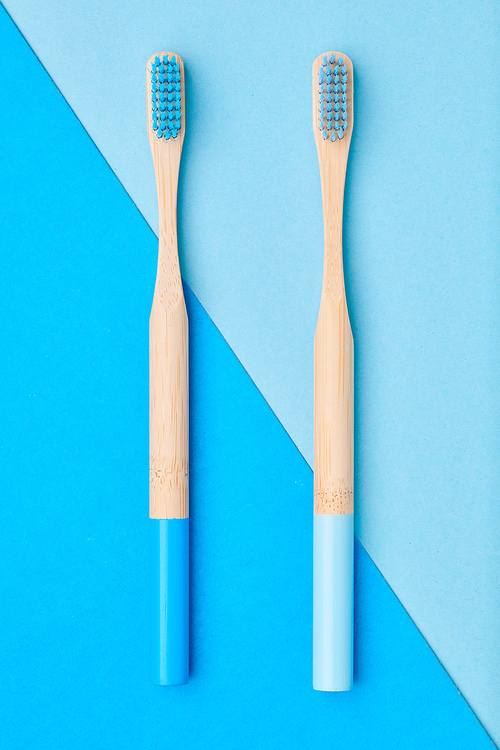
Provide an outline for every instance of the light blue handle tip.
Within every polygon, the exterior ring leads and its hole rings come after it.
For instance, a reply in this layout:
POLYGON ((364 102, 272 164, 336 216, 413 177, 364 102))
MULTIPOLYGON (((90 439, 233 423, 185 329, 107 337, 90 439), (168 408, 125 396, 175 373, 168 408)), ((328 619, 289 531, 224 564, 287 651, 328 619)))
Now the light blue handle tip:
POLYGON ((351 689, 353 678, 353 570, 354 514, 336 515, 314 514, 313 619, 313 689, 324 691, 345 691, 351 689))
POLYGON ((182 685, 187 683, 189 678, 189 519, 150 519, 150 676, 153 683, 159 685, 182 685))

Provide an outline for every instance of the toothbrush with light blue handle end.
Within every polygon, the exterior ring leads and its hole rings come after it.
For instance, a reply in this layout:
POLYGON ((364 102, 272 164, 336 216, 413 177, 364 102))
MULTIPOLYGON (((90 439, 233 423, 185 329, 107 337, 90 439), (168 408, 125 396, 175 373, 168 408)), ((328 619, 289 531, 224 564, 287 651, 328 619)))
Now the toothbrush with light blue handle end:
POLYGON ((147 129, 154 165, 158 199, 159 221, 159 248, 157 274, 150 321, 150 629, 150 676, 153 683, 161 685, 183 685, 189 680, 189 400, 188 373, 188 321, 179 267, 176 214, 178 178, 185 127, 184 65, 180 57, 168 52, 163 52, 149 58, 147 65, 147 129))
POLYGON ((353 121, 353 74, 351 60, 341 53, 329 52, 318 57, 313 66, 313 123, 321 176, 324 228, 324 261, 322 293, 314 344, 314 531, 313 588, 313 688, 324 691, 343 691, 351 689, 353 678, 353 543, 354 539, 353 452, 353 368, 354 348, 345 295, 342 248, 342 220, 345 178, 353 121))

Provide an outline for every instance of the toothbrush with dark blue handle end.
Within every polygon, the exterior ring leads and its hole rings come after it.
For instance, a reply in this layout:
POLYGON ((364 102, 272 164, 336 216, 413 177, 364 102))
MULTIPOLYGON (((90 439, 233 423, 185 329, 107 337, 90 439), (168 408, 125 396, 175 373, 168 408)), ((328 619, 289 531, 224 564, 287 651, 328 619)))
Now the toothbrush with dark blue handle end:
POLYGON ((153 683, 161 685, 179 685, 187 683, 189 678, 189 400, 188 373, 188 322, 179 266, 176 213, 178 178, 185 126, 184 66, 180 56, 163 51, 147 61, 147 131, 154 163, 158 200, 159 222, 159 247, 157 273, 150 322, 150 643, 150 675, 153 683))

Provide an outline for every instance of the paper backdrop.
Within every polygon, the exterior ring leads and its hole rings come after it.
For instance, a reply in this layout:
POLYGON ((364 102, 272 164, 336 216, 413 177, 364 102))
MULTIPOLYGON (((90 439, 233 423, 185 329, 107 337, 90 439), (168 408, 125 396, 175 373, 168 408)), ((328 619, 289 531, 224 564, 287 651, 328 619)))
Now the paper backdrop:
MULTIPOLYGON (((184 278, 219 332, 241 363, 240 377, 257 386, 254 396, 270 420, 262 425, 252 404, 249 423, 230 424, 234 403, 249 404, 202 333, 197 341, 224 372, 205 387, 220 387, 217 404, 199 404, 199 465, 212 465, 213 515, 200 544, 194 632, 200 643, 214 643, 214 666, 206 687, 216 683, 223 712, 211 735, 201 715, 192 746, 222 742, 224 728, 242 741, 244 724, 251 721, 275 748, 287 717, 285 694, 298 710, 317 717, 318 747, 332 740, 336 720, 340 739, 366 744, 369 723, 355 735, 350 710, 308 693, 310 527, 312 432, 312 344, 321 284, 322 231, 319 177, 311 126, 311 64, 320 51, 337 47, 351 56, 355 70, 356 115, 346 190, 345 221, 346 284, 356 348, 356 521, 358 538, 405 609, 434 652, 434 672, 416 677, 400 653, 389 668, 368 626, 358 648, 366 648, 367 703, 386 677, 447 703, 442 725, 421 715, 420 746, 480 747, 466 732, 474 712, 490 735, 499 741, 498 650, 498 507, 494 481, 498 465, 495 420, 498 398, 498 308, 495 289, 494 167, 499 154, 493 61, 498 12, 492 3, 353 4, 339 16, 318 3, 90 3, 10 0, 5 5, 19 29, 3 14, 4 155, 2 198, 6 263, 4 331, 11 364, 4 390, 7 469, 4 482, 5 547, 12 555, 7 590, 19 623, 5 659, 11 675, 10 712, 34 680, 43 697, 32 724, 52 733, 51 712, 69 711, 74 729, 97 721, 105 748, 110 732, 140 731, 109 684, 112 668, 131 669, 124 689, 130 701, 138 684, 148 702, 137 650, 142 642, 144 533, 139 524, 147 509, 147 322, 155 265, 156 206, 154 178, 145 129, 144 65, 151 52, 168 47, 182 54, 187 70, 187 127, 179 196, 179 234, 184 278), (218 673, 229 659, 239 686, 247 683, 258 643, 298 616, 296 643, 283 653, 275 632, 257 673, 243 693, 218 673), (228 459, 219 430, 232 443, 255 446, 228 459), (285 608, 267 609, 285 589, 298 597, 285 608), (247 502, 256 502, 253 535, 248 539, 247 502), (262 568, 274 570, 271 588, 263 595, 262 568), (97 675, 88 673, 89 646, 94 660, 106 666, 97 675), (220 630, 205 629, 204 607, 208 607, 220 630), (268 533, 287 514, 279 543, 268 533), (281 705, 281 720, 265 714, 269 703, 281 705), (96 678, 103 690, 83 708, 96 678), (287 445, 284 458, 271 435, 273 429, 287 445), (282 476, 283 505, 271 490, 282 476), (291 672, 299 651, 303 660, 300 676, 291 672), (459 686, 458 704, 443 679, 459 686), (104 728, 103 704, 111 711, 111 724, 104 728), (249 696, 271 684, 259 703, 249 696), (230 595, 235 585, 243 587, 235 604, 230 595), (19 526, 18 507, 29 522, 19 526), (305 489, 294 499, 295 482, 305 489)), ((414 693, 406 711, 398 705, 380 747, 398 746, 395 737, 415 733, 414 693)), ((182 702, 156 694, 150 746, 161 736, 163 701, 182 702)), ((376 620, 388 606, 372 592, 368 576, 359 583, 376 620)), ((181 704, 188 723, 203 697, 194 670, 192 703, 181 704)), ((312 725, 291 723, 285 728, 302 748, 312 725)), ((386 634, 392 645, 401 638, 392 618, 386 634)), ((410 646, 412 669, 422 657, 410 646)))

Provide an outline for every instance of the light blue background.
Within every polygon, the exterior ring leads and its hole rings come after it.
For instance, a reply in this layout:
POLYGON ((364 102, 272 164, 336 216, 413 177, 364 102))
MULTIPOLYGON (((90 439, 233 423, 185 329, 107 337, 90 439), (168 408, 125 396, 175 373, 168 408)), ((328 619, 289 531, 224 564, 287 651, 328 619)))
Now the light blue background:
MULTIPOLYGON (((353 57, 356 77, 356 119, 346 194, 346 263, 348 294, 356 344, 357 424, 357 534, 486 727, 498 738, 498 591, 492 586, 498 571, 497 447, 495 440, 498 358, 494 202, 493 172, 498 160, 496 105, 498 85, 492 59, 499 20, 492 3, 352 4, 339 16, 318 3, 203 4, 159 3, 34 3, 12 0, 6 5, 145 217, 154 227, 156 212, 152 166, 145 135, 144 62, 154 49, 169 47, 183 54, 188 73, 188 127, 181 184, 180 229, 185 277, 305 457, 311 459, 311 354, 321 275, 321 209, 316 159, 311 131, 310 66, 317 53, 335 46, 353 57)), ((143 377, 135 370, 125 392, 135 393, 143 377)), ((43 297, 43 273, 32 293, 38 304, 43 297)), ((116 306, 119 292, 112 292, 108 304, 116 306)), ((54 222, 53 235, 60 237, 60 220, 54 222)), ((39 138, 38 125, 25 136, 39 138)), ((64 426, 53 423, 51 430, 64 433, 64 426)))

